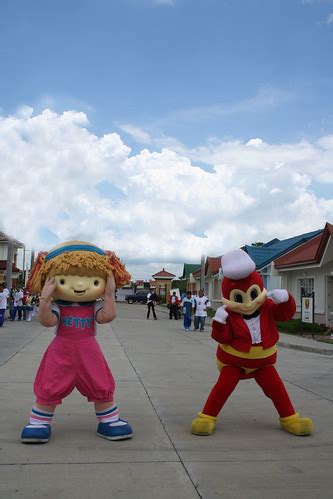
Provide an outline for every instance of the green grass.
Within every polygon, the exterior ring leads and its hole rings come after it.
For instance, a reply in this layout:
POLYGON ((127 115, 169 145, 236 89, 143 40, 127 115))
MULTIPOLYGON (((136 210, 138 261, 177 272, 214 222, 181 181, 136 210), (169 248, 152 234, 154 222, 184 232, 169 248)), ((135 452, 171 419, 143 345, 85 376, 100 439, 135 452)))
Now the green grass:
POLYGON ((303 333, 307 334, 322 335, 326 333, 327 329, 324 325, 313 323, 315 324, 301 323, 301 319, 294 319, 284 322, 277 321, 278 330, 282 331, 286 333, 299 335, 303 333))

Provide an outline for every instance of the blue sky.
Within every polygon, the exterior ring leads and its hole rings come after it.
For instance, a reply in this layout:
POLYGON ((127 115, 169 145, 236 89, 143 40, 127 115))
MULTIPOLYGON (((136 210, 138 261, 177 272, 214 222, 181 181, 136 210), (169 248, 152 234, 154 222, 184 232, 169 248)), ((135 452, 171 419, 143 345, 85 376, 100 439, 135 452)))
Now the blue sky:
POLYGON ((79 108, 88 112, 92 127, 98 134, 113 130, 121 123, 133 123, 156 134, 174 136, 191 146, 210 137, 251 137, 257 135, 268 141, 290 141, 305 137, 314 137, 333 130, 333 102, 331 98, 333 75, 332 55, 333 37, 333 20, 329 22, 333 9, 333 1, 271 0, 176 0, 172 1, 136 0, 65 0, 36 0, 32 1, 2 0, 0 10, 1 26, 0 35, 2 76, 0 83, 1 107, 4 113, 12 113, 20 105, 30 105, 37 111, 49 105, 55 110, 79 108))
MULTIPOLYGON (((31 172, 28 178, 40 178, 45 164, 59 172, 66 165, 68 185, 75 185, 80 164, 86 164, 86 185, 80 179, 75 208, 65 197, 56 217, 37 221, 34 233, 20 220, 0 221, 3 229, 19 231, 14 236, 40 246, 55 243, 75 232, 69 222, 73 218, 78 235, 104 243, 101 233, 110 231, 116 247, 135 266, 149 262, 173 265, 190 255, 197 262, 202 250, 211 255, 222 253, 228 244, 237 245, 279 237, 290 237, 307 230, 315 230, 333 219, 333 97, 333 0, 33 0, 2 0, 0 4, 0 111, 6 154, 0 155, 3 176, 9 167, 19 179, 22 163, 31 172), (161 250, 156 240, 150 238, 150 226, 140 226, 143 246, 156 249, 138 258, 134 249, 127 251, 122 242, 137 233, 138 227, 129 220, 106 222, 105 210, 135 213, 141 201, 143 213, 157 209, 160 221, 165 220, 175 204, 177 212, 185 214, 183 227, 176 218, 177 245, 174 234, 164 238, 165 227, 161 221, 161 235, 156 235, 170 251, 161 250), (198 188, 218 185, 227 197, 231 191, 245 211, 223 220, 229 230, 219 227, 220 213, 226 214, 226 198, 222 198, 216 216, 204 209, 206 218, 196 217, 198 188), (285 192, 280 180, 295 187, 282 202, 290 208, 281 215, 276 208, 282 200, 270 204, 271 222, 259 210, 261 197, 285 192), (95 232, 88 221, 92 210, 98 221, 95 232), (304 214, 309 208, 313 222, 304 227, 304 214), (296 205, 300 214, 290 221, 290 213, 296 205), (178 189, 182 184, 190 192, 187 197, 178 189), (243 226, 238 236, 233 229, 238 222, 243 226), (255 211, 245 220, 250 204, 255 211), (220 181, 211 183, 211 174, 217 175, 220 181), (14 115, 16 122, 14 135, 11 119, 14 115), (46 109, 52 110, 52 115, 42 114, 46 109), (165 180, 165 192, 161 188, 161 179, 165 180), (254 183, 253 170, 260 180, 254 183), (219 230, 227 236, 215 237, 219 230)), ((13 207, 18 200, 25 204, 30 186, 12 192, 13 207)), ((143 267, 134 271, 141 277, 152 269, 143 267)), ((45 211, 47 205, 42 203, 45 190, 37 195, 45 211)))

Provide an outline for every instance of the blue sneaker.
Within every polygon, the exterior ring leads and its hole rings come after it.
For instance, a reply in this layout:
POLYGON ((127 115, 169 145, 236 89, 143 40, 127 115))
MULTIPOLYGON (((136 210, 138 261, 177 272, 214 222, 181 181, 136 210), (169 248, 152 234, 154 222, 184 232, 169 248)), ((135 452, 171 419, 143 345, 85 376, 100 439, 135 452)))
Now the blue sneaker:
POLYGON ((50 440, 51 436, 51 425, 32 425, 28 424, 30 425, 25 426, 21 434, 21 443, 46 443, 50 440))
POLYGON ((114 423, 108 423, 110 422, 105 423, 99 422, 97 429, 97 435, 103 438, 110 440, 122 440, 132 438, 132 429, 126 420, 118 419, 120 420, 114 423))

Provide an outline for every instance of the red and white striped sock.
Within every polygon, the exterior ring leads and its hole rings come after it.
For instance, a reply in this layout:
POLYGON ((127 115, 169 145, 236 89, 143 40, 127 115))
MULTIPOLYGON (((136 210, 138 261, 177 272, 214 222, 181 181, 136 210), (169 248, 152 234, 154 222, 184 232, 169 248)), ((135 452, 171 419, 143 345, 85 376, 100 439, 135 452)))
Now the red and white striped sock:
POLYGON ((42 410, 34 406, 33 407, 30 416, 29 421, 29 425, 27 426, 41 426, 50 425, 53 417, 54 416, 54 412, 48 412, 44 410, 42 410))
POLYGON ((107 408, 102 411, 96 411, 96 415, 100 423, 108 423, 113 426, 117 426, 125 424, 127 424, 127 422, 125 422, 119 418, 119 412, 116 404, 113 405, 108 408, 107 408))

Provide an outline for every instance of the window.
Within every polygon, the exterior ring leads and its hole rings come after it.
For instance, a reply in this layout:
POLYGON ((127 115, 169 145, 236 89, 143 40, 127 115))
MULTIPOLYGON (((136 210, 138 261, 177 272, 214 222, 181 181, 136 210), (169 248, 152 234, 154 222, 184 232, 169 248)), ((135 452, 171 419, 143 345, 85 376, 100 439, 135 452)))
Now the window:
POLYGON ((301 287, 303 287, 306 293, 309 294, 313 292, 314 290, 314 278, 301 278, 297 279, 297 301, 299 305, 301 302, 301 287))

